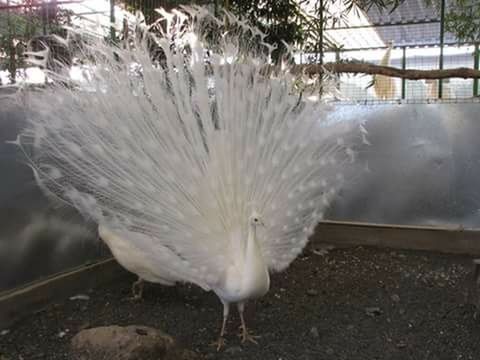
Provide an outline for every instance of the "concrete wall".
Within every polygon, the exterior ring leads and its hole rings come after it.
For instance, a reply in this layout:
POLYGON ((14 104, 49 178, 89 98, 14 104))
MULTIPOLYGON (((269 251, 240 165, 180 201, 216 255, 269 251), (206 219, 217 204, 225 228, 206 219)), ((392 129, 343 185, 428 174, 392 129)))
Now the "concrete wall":
POLYGON ((108 254, 97 239, 94 228, 87 225, 72 209, 56 208, 46 199, 35 184, 31 169, 27 166, 25 157, 17 147, 5 142, 9 140, 15 140, 19 131, 25 126, 25 115, 21 106, 8 99, 2 98, 0 93, 0 291, 14 287, 87 262, 108 254))
MULTIPOLYGON (((464 103, 460 104, 417 104, 362 106, 344 105, 337 108, 331 116, 344 121, 365 119, 370 146, 363 145, 360 137, 354 147, 358 152, 358 168, 349 176, 350 186, 340 194, 327 215, 328 220, 407 225, 425 225, 439 227, 458 227, 480 228, 480 195, 477 184, 480 177, 480 103, 464 103)), ((5 143, 6 140, 14 140, 25 124, 25 115, 21 106, 0 96, 0 291, 20 285, 99 258, 108 254, 96 237, 95 226, 86 224, 72 209, 57 208, 41 194, 35 183, 24 156, 15 146, 5 143)))
POLYGON ((416 104, 361 106, 350 105, 338 107, 335 115, 346 119, 365 119, 371 146, 360 147, 358 161, 367 169, 352 175, 353 185, 338 198, 328 215, 327 220, 364 222, 386 224, 435 226, 453 228, 480 228, 480 140, 480 103, 453 103, 451 104, 416 104))

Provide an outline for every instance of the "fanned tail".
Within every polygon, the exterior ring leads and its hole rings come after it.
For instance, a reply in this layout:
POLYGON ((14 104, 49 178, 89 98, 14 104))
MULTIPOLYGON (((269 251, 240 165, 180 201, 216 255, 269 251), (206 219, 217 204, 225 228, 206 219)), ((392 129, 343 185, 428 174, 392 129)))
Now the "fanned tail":
POLYGON ((335 193, 343 183, 342 173, 353 159, 353 152, 336 133, 338 125, 328 119, 329 108, 317 102, 300 100, 292 92, 294 80, 286 70, 269 74, 265 72, 266 47, 258 46, 264 35, 242 25, 240 33, 212 39, 212 32, 204 29, 217 28, 221 22, 202 10, 189 10, 185 13, 163 14, 166 25, 161 26, 163 37, 153 37, 159 56, 153 57, 145 38, 123 48, 94 41, 83 49, 92 63, 85 70, 84 81, 79 90, 59 85, 28 98, 31 127, 22 134, 20 141, 34 168, 41 185, 107 229, 123 235, 153 262, 160 261, 171 279, 191 281, 208 288, 217 283, 242 244, 232 243, 239 231, 246 236, 249 216, 253 210, 261 212, 267 225, 260 240, 261 251, 271 269, 280 270, 287 266, 301 250, 335 193), (253 44, 247 52, 241 51, 247 38, 253 44))

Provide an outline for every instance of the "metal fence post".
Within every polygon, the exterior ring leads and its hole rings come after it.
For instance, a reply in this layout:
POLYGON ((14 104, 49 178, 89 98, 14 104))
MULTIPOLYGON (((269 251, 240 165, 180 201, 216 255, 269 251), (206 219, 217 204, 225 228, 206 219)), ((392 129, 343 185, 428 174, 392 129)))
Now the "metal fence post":
MULTIPOLYGON (((445 6, 446 0, 442 0, 441 3, 440 24, 440 50, 439 69, 442 70, 443 68, 444 47, 444 43, 445 27, 444 29, 445 21, 445 6)), ((443 94, 443 84, 442 79, 440 79, 438 85, 439 85, 438 90, 438 98, 441 99, 443 94)))
MULTIPOLYGON (((16 81, 17 62, 16 55, 16 49, 14 45, 15 29, 16 25, 15 22, 12 22, 11 11, 8 7, 7 10, 7 50, 7 56, 8 60, 7 61, 10 81, 13 85, 16 81)), ((10 4, 11 1, 7 0, 7 8, 10 4)))
MULTIPOLYGON (((475 70, 479 70, 480 64, 480 53, 479 44, 477 41, 474 46, 474 68, 475 70)), ((479 95, 479 79, 477 78, 475 78, 473 82, 473 95, 474 97, 479 95)))
MULTIPOLYGON (((406 79, 404 78, 402 78, 401 89, 401 98, 404 99, 406 98, 406 79)), ((402 69, 405 70, 406 68, 406 46, 403 46, 402 49, 402 69)))
POLYGON ((41 5, 42 17, 42 29, 43 35, 47 35, 47 26, 48 18, 47 11, 48 11, 47 7, 47 3, 44 1, 43 0, 41 5))
MULTIPOLYGON (((323 64, 323 46, 324 48, 323 38, 324 16, 323 17, 324 8, 324 4, 323 0, 318 0, 317 4, 318 4, 319 27, 318 30, 318 49, 317 60, 319 65, 322 66, 323 64)), ((319 97, 321 98, 323 94, 323 85, 322 76, 320 76, 319 79, 319 97)))
POLYGON ((114 27, 115 21, 115 0, 110 0, 110 24, 111 22, 110 31, 110 37, 112 42, 115 42, 116 40, 115 25, 114 27))

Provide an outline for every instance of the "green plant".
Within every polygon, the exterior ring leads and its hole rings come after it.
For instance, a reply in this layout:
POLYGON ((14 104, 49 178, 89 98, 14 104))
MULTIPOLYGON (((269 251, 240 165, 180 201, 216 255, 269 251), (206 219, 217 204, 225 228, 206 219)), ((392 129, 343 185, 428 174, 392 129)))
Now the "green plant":
POLYGON ((53 3, 45 7, 35 8, 33 0, 25 0, 25 7, 20 9, 0 11, 0 70, 8 70, 11 83, 16 83, 17 69, 25 67, 23 53, 29 40, 44 33, 64 35, 64 26, 70 23, 71 11, 57 7, 53 3))
MULTIPOLYGON (((480 2, 477 0, 452 0, 447 3, 445 18, 445 30, 452 33, 457 37, 459 41, 472 42, 480 42, 480 2)), ((442 0, 425 0, 427 5, 436 8, 439 12, 442 0)))

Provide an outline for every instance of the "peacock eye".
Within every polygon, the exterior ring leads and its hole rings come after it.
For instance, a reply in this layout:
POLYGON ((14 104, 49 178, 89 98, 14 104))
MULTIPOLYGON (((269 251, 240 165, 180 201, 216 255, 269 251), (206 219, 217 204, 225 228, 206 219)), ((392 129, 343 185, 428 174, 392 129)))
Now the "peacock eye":
POLYGON ((254 218, 254 222, 258 222, 258 219, 256 218, 254 218))

